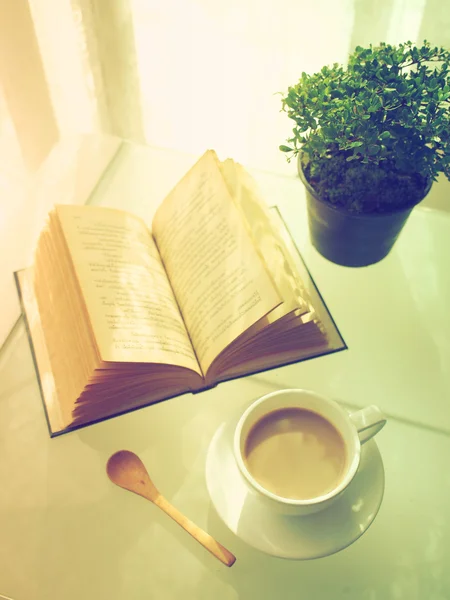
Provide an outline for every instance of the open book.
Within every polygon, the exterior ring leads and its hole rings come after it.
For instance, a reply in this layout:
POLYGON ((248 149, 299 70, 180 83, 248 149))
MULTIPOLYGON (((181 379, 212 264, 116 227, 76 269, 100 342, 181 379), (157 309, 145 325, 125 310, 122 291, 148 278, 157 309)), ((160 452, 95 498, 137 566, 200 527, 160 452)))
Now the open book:
POLYGON ((34 266, 15 274, 30 334, 50 430, 52 435, 187 392, 195 392, 214 386, 219 382, 346 347, 301 261, 274 216, 261 199, 253 179, 240 165, 230 160, 220 163, 213 151, 206 152, 159 206, 150 228, 134 214, 103 207, 56 205, 38 242, 34 266))

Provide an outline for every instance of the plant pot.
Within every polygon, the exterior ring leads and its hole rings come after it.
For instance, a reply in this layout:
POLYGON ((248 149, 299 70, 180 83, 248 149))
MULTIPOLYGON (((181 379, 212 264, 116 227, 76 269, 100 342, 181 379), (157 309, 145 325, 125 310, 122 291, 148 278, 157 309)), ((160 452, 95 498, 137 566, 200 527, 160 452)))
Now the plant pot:
MULTIPOLYGON (((302 168, 300 154, 297 163, 299 176, 306 188, 309 229, 312 244, 325 258, 337 264, 352 267, 361 267, 376 263, 386 257, 392 248, 412 210, 417 203, 407 208, 385 213, 358 214, 350 213, 344 209, 336 207, 320 198, 306 179, 302 168)), ((431 179, 423 197, 427 195, 431 187, 431 179)))

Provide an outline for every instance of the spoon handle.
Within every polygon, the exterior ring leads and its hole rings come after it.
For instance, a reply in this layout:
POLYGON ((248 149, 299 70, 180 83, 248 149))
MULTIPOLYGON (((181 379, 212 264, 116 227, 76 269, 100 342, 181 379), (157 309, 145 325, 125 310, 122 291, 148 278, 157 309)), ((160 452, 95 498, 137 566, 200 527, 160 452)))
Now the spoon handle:
POLYGON ((236 559, 234 555, 231 553, 211 536, 191 521, 173 506, 163 497, 159 496, 155 503, 160 508, 202 545, 212 554, 224 564, 229 567, 233 565, 236 559))

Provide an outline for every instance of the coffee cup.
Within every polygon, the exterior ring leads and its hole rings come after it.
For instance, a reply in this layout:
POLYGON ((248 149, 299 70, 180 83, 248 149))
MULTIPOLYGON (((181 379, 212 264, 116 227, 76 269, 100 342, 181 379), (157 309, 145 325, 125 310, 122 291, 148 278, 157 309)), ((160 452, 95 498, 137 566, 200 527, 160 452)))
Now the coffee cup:
POLYGON ((310 391, 299 389, 287 389, 270 393, 253 402, 240 417, 234 433, 234 455, 239 469, 249 489, 268 505, 278 512, 294 515, 307 515, 327 508, 343 494, 352 481, 359 468, 361 456, 361 446, 382 429, 386 420, 378 407, 370 406, 350 414, 337 402, 310 391))

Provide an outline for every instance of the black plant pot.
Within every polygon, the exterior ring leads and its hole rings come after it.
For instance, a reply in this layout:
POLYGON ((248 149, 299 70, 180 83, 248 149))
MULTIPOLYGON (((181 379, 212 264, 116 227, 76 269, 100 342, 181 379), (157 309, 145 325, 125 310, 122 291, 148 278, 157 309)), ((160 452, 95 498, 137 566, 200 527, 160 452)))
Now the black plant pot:
MULTIPOLYGON (((414 204, 407 208, 387 213, 357 214, 350 213, 344 209, 336 207, 328 202, 321 200, 309 183, 304 175, 299 154, 298 163, 298 169, 299 175, 306 189, 309 227, 310 235, 313 246, 327 259, 337 264, 352 267, 361 267, 376 263, 388 255, 415 205, 414 204)), ((423 197, 430 191, 431 180, 423 197)))

